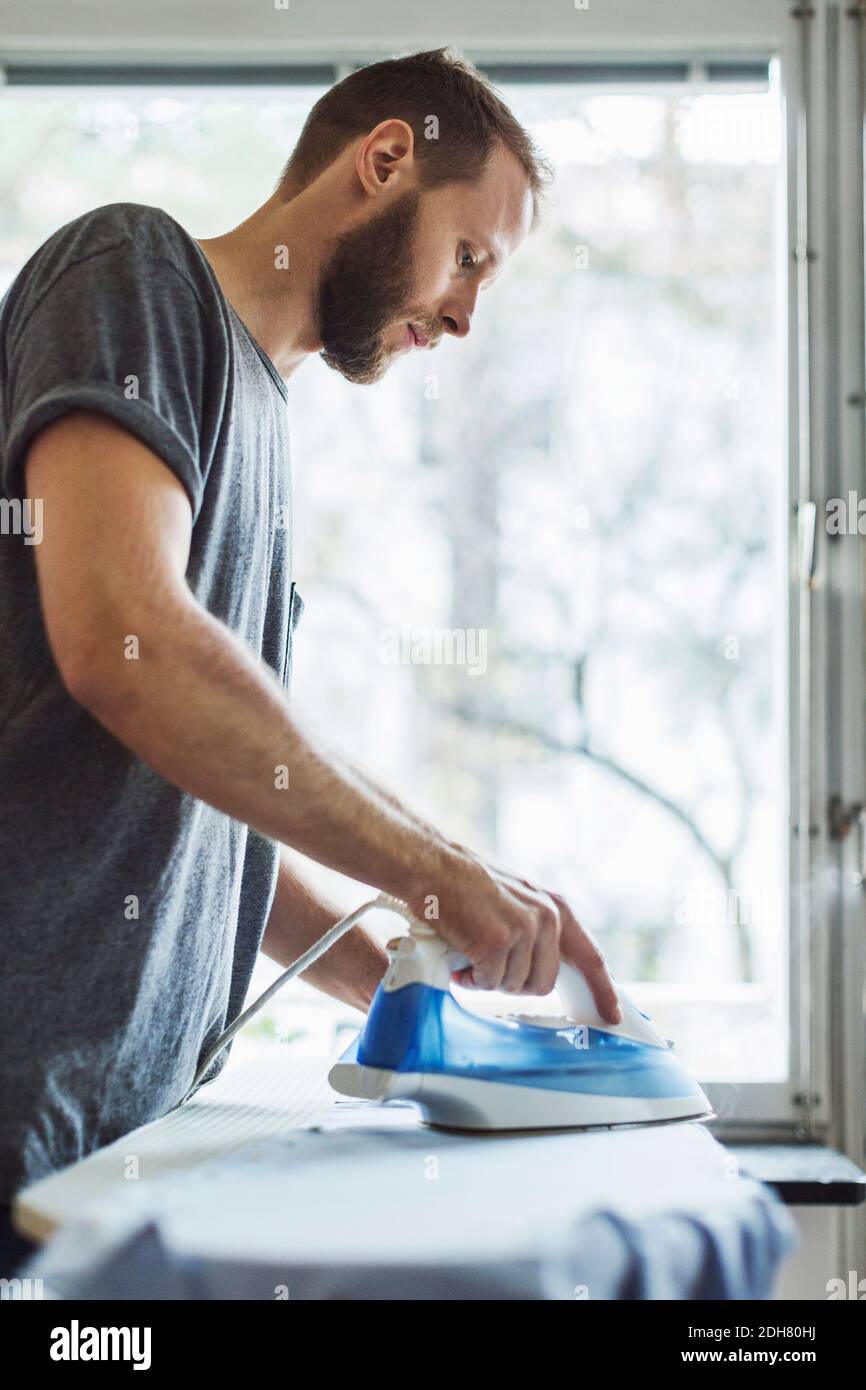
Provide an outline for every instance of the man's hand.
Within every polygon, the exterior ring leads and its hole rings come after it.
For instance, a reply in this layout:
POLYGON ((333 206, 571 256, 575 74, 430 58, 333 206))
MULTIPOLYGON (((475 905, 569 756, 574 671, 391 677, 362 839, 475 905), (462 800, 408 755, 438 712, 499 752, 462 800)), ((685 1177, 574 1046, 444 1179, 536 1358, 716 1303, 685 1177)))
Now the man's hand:
POLYGON ((408 903, 419 919, 424 920, 426 902, 431 893, 438 901, 437 933, 471 960, 471 966, 458 973, 458 983, 465 986, 544 996, 554 988, 561 958, 583 971, 601 1015, 613 1024, 621 1020, 616 993, 599 947, 575 917, 564 898, 487 863, 460 846, 451 846, 443 867, 440 889, 415 891, 408 903))

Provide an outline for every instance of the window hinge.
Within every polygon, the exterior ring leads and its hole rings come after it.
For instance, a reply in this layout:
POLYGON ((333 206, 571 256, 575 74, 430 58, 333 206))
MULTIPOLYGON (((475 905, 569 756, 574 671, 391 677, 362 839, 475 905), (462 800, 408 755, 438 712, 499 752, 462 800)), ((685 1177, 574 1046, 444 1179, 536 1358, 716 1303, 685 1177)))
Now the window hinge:
POLYGON ((821 1095, 817 1092, 800 1092, 795 1094, 792 1098, 794 1106, 798 1108, 807 1109, 817 1108, 821 1102, 821 1095))
POLYGON ((840 795, 835 794, 829 799, 828 810, 828 823, 831 840, 840 841, 846 838, 855 824, 860 820, 864 813, 863 803, 858 802, 846 803, 840 795))
POLYGON ((840 795, 832 795, 828 805, 828 824, 831 841, 842 842, 847 838, 852 829, 856 827, 857 841, 856 866, 852 872, 852 878, 854 886, 866 889, 866 807, 860 802, 846 803, 840 795))

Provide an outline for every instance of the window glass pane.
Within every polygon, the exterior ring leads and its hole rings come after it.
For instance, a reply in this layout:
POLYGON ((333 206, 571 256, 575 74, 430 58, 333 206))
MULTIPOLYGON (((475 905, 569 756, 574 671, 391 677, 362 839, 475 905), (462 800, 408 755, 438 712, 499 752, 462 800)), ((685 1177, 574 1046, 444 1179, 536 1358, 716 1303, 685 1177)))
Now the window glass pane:
POLYGON ((4 289, 25 259, 51 232, 85 211, 110 202, 129 201, 164 207, 197 237, 213 236, 236 224, 269 195, 308 112, 322 90, 305 86, 285 89, 103 89, 7 89, 0 94, 0 175, 4 195, 0 212, 0 290, 4 289))
POLYGON ((556 164, 557 187, 545 227, 526 243, 495 288, 480 297, 471 337, 402 363, 375 389, 350 389, 314 362, 296 380, 295 452, 299 490, 298 556, 310 600, 308 629, 299 646, 297 694, 350 750, 455 835, 569 895, 583 921, 597 933, 614 968, 702 1077, 753 1080, 783 1076, 786 1058, 786 504, 779 390, 776 217, 780 140, 776 96, 588 96, 574 91, 516 88, 506 94, 556 164))
MULTIPOLYGON (((314 359, 291 381, 297 578, 307 606, 297 640, 295 697, 319 728, 453 835, 569 896, 584 923, 597 934, 614 969, 703 1078, 765 1080, 785 1074, 786 790, 786 508, 780 408, 777 207, 780 143, 777 95, 597 95, 559 86, 505 92, 555 164, 557 182, 546 220, 479 304, 470 338, 400 362, 378 387, 352 388, 314 359)), ((0 224, 0 287, 53 229, 94 205, 125 199, 163 206, 199 237, 228 229, 268 195, 317 92, 306 89, 244 92, 5 92, 0 103, 0 170, 6 192, 0 224)), ((312 1052, 329 1046, 345 1012, 300 986, 256 1026, 258 1039, 284 1034, 312 1052)))

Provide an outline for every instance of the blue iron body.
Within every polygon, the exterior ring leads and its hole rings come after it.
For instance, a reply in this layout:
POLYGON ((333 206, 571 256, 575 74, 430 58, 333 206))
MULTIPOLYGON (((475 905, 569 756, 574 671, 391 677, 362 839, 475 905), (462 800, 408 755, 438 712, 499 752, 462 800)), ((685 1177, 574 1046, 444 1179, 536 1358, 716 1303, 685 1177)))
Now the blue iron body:
POLYGON ((562 1017, 490 1016, 470 1012, 451 992, 452 973, 466 963, 428 926, 415 920, 404 906, 410 925, 409 935, 389 944, 391 965, 377 992, 361 1034, 330 1072, 331 1085, 343 1095, 381 1101, 412 1101, 430 1125, 478 1131, 587 1128, 707 1119, 713 1116, 707 1097, 645 1015, 619 987, 620 1022, 612 1025, 600 1017, 585 977, 574 967, 562 961, 556 988, 564 1007, 562 1017))
POLYGON ((584 1093, 597 1096, 702 1098, 700 1087, 670 1052, 584 1025, 556 1029, 515 1020, 482 1017, 469 1012, 448 992, 418 982, 388 993, 379 987, 362 1033, 343 1058, 366 1067, 407 1074, 444 1075, 503 1084, 584 1093))

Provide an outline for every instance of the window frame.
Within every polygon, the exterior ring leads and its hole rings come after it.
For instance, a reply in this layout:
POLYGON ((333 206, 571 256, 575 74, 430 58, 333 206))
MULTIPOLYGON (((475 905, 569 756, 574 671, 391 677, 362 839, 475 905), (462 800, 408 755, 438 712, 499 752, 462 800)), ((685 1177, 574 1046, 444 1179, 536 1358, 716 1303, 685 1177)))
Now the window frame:
MULTIPOLYGON (((756 77, 755 65, 768 62, 781 94, 785 145, 780 171, 780 299, 785 312, 780 341, 784 448, 787 462, 789 834, 789 1075, 786 1082, 706 1083, 722 1129, 736 1136, 769 1137, 783 1133, 816 1139, 832 1134, 858 1153, 866 1123, 863 1094, 864 893, 855 876, 866 872, 855 834, 834 840, 826 812, 832 795, 851 805, 864 802, 865 616, 864 548, 856 543, 830 545, 822 521, 826 498, 864 491, 864 410, 851 407, 852 381, 862 392, 864 352, 863 172, 864 15, 831 0, 800 7, 778 1, 669 0, 655 7, 649 32, 645 0, 622 0, 582 12, 572 40, 543 51, 544 19, 536 15, 534 34, 519 32, 517 19, 497 16, 497 45, 482 49, 476 36, 485 24, 482 11, 474 36, 454 31, 450 39, 502 83, 518 80, 588 82, 595 93, 607 90, 747 90, 756 77), (802 533, 811 504, 817 516, 813 573, 802 573, 802 533), (856 42, 846 42, 845 25, 856 25, 856 42), (845 381, 837 368, 842 361, 854 364, 845 381)), ((85 44, 80 53, 88 62, 19 47, 2 72, 7 86, 227 87, 317 85, 367 61, 429 40, 379 27, 368 47, 328 45, 340 58, 323 62, 324 46, 302 38, 275 46, 250 47, 240 63, 214 61, 214 53, 180 41, 148 63, 148 44, 126 42, 95 62, 85 44)))

